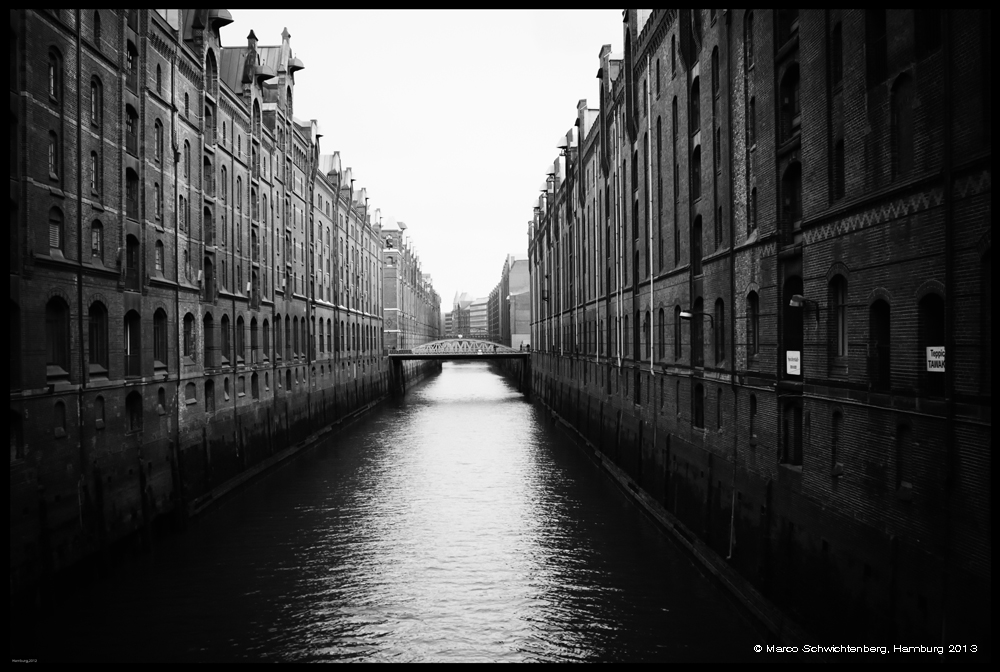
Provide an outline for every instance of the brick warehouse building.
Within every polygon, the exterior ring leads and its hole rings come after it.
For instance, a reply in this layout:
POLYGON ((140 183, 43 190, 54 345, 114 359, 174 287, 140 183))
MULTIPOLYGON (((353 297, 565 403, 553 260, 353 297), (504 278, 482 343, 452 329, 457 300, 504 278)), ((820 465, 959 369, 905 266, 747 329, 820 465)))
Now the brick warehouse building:
POLYGON ((529 230, 534 392, 598 448, 615 471, 716 562, 736 570, 744 594, 755 592, 818 636, 931 641, 990 640, 991 252, 991 15, 990 11, 891 10, 625 10, 623 56, 600 50, 598 106, 579 103, 576 118, 548 175, 529 230))
POLYGON ((336 155, 321 155, 319 126, 293 118, 295 75, 305 66, 292 52, 287 31, 278 46, 260 46, 252 31, 244 48, 222 48, 218 31, 232 19, 227 10, 10 10, 10 288, 11 594, 161 519, 198 510, 211 495, 273 462, 281 451, 387 393, 382 324, 382 237, 368 210, 368 199, 336 155))

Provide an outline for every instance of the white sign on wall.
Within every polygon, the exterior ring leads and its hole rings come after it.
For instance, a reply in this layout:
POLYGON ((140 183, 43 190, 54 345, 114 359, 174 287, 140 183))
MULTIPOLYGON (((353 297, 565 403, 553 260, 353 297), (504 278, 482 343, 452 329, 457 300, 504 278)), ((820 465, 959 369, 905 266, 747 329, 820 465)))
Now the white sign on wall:
POLYGON ((929 372, 939 372, 943 373, 945 370, 945 346, 933 346, 926 348, 926 370, 929 372))
POLYGON ((789 375, 801 375, 801 351, 786 351, 786 373, 789 375))

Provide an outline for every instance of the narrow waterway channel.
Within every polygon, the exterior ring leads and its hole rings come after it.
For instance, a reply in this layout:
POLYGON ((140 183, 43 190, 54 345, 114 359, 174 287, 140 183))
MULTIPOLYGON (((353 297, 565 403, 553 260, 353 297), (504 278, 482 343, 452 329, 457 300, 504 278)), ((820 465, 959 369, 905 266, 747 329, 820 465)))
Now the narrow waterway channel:
POLYGON ((151 554, 70 598, 41 629, 39 659, 161 661, 654 661, 763 660, 752 648, 762 640, 717 587, 620 492, 610 479, 507 382, 479 362, 445 365, 442 373, 285 464, 195 523, 185 533, 158 543, 151 554))

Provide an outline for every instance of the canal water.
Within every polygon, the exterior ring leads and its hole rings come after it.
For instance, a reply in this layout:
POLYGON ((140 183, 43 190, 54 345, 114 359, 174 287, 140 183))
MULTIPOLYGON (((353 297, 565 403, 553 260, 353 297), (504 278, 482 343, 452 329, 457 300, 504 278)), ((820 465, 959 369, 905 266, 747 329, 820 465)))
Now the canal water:
POLYGON ((762 640, 717 587, 702 576, 689 558, 639 511, 592 461, 505 380, 479 362, 445 364, 442 372, 240 492, 180 535, 158 543, 152 553, 67 600, 41 629, 39 659, 122 661, 762 661, 752 648, 762 640))

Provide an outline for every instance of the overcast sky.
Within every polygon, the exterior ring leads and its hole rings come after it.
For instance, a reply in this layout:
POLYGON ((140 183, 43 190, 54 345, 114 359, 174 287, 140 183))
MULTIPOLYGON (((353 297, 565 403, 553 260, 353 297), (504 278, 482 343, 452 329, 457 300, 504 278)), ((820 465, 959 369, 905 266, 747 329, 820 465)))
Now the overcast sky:
POLYGON ((575 122, 577 101, 584 99, 597 108, 599 53, 603 43, 620 53, 622 40, 621 10, 565 11, 461 11, 231 10, 235 22, 221 29, 223 46, 246 46, 246 35, 253 29, 261 45, 280 45, 282 28, 287 27, 293 52, 307 66, 296 74, 295 116, 301 120, 317 119, 323 133, 321 152, 340 151, 343 165, 352 168, 357 185, 367 188, 371 207, 406 223, 408 235, 420 256, 423 271, 429 273, 447 311, 457 291, 486 297, 498 282, 506 253, 526 254, 528 224, 549 164, 558 156, 557 142, 575 122))

